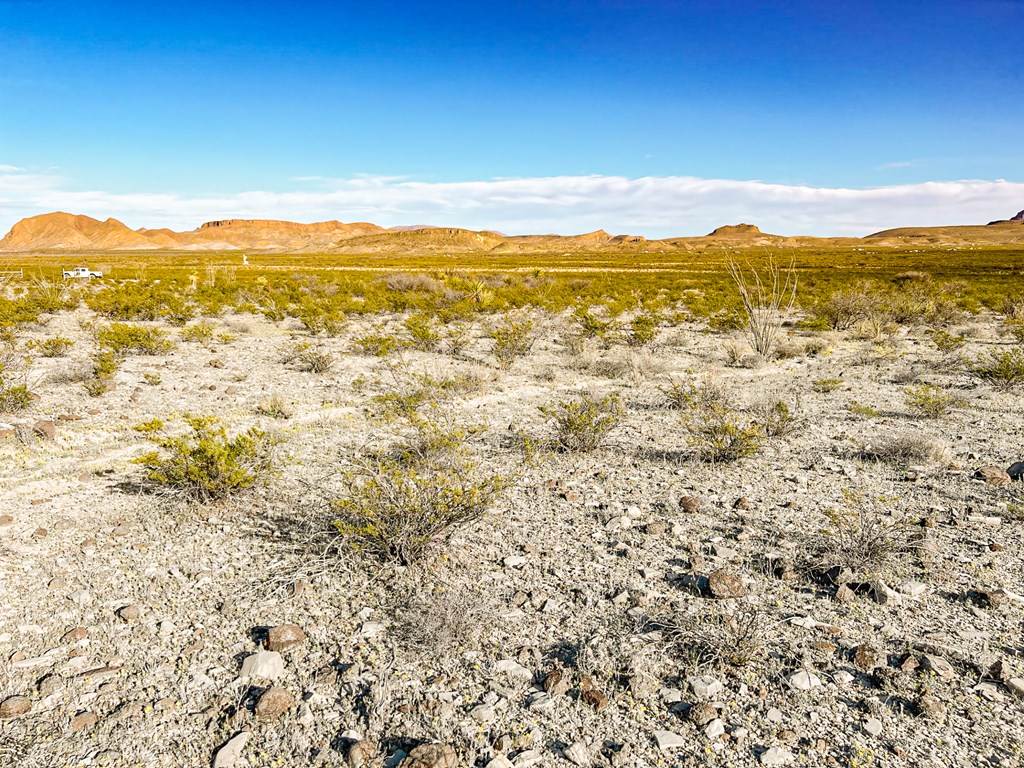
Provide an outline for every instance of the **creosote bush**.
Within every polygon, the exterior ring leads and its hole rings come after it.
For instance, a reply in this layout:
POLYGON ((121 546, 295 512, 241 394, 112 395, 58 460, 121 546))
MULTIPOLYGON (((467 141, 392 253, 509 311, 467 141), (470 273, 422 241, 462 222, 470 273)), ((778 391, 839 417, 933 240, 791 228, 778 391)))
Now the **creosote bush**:
POLYGON ((886 514, 881 507, 891 508, 892 499, 880 499, 877 504, 869 502, 859 493, 844 488, 844 501, 841 507, 829 509, 825 514, 825 525, 813 535, 809 549, 812 556, 812 567, 816 570, 825 571, 836 566, 849 569, 857 579, 867 580, 884 575, 898 555, 909 550, 911 526, 903 514, 886 514))
POLYGON ((56 336, 38 341, 29 342, 26 346, 30 349, 39 353, 42 357, 53 358, 64 357, 74 344, 73 340, 63 337, 56 336))
POLYGON ((555 445, 561 450, 571 452, 587 452, 595 450, 602 445, 609 432, 621 422, 623 412, 620 400, 614 393, 598 398, 590 393, 583 393, 573 399, 561 401, 551 406, 542 406, 541 411, 555 422, 555 445))
POLYGON ((358 463, 342 477, 345 488, 342 497, 333 501, 334 526, 354 550, 365 553, 382 560, 410 564, 423 559, 433 547, 443 544, 458 530, 480 519, 506 487, 507 481, 501 476, 484 472, 479 465, 460 451, 452 451, 441 461, 409 463, 401 458, 370 457, 358 463))
POLYGON ((25 384, 11 384, 6 375, 4 366, 0 363, 0 413, 10 413, 26 409, 31 404, 33 397, 25 384))
POLYGON ((101 348, 120 356, 135 354, 142 355, 157 355, 166 353, 173 348, 173 343, 161 329, 126 323, 115 323, 99 329, 97 333, 97 340, 101 348))
POLYGON ((937 418, 946 414, 956 405, 960 402, 960 398, 934 385, 925 383, 909 387, 905 390, 905 395, 908 406, 918 415, 925 418, 937 418))
POLYGON ((183 419, 190 430, 183 434, 168 434, 160 419, 138 425, 136 430, 145 434, 159 448, 132 460, 148 469, 147 476, 152 483, 189 499, 204 503, 228 496, 266 481, 273 470, 275 440, 262 430, 252 428, 231 438, 224 426, 215 417, 188 415, 183 419))
POLYGON ((715 404, 708 407, 697 408, 686 416, 686 425, 689 432, 688 442, 699 460, 710 463, 729 463, 754 454, 762 445, 766 436, 762 426, 724 404, 715 404))
POLYGON ((505 317, 500 321, 490 327, 487 334, 494 342, 492 351, 501 369, 508 369, 517 360, 527 355, 535 342, 536 334, 533 319, 529 317, 512 315, 505 317))
POLYGON ((1024 348, 1016 348, 1000 352, 994 350, 989 353, 968 364, 968 370, 977 378, 1001 390, 1008 390, 1024 383, 1024 348))

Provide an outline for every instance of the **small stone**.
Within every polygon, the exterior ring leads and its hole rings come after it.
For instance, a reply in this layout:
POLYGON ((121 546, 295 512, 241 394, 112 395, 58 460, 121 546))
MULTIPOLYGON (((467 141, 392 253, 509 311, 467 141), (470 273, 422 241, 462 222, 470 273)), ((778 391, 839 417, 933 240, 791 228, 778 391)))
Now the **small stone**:
POLYGON ((306 640, 306 635, 300 627, 292 624, 284 624, 271 628, 268 632, 265 644, 267 650, 275 652, 283 652, 301 644, 306 640))
POLYGON ((284 673, 284 663, 280 654, 273 651, 259 651, 245 658, 242 665, 241 676, 259 678, 270 680, 275 680, 284 673))
POLYGON ((653 735, 659 749, 663 751, 679 748, 686 746, 687 740, 682 736, 674 732, 662 730, 656 730, 653 735))
POLYGON ((31 702, 28 697, 15 695, 7 698, 0 703, 0 718, 12 718, 20 716, 27 713, 31 710, 31 702))
POLYGON ((694 695, 699 699, 711 699, 715 697, 724 690, 724 685, 718 680, 709 676, 696 676, 688 679, 688 683, 694 695))
POLYGON ((487 763, 485 768, 515 768, 515 764, 507 757, 503 754, 499 754, 487 763))
POLYGON ((141 612, 138 605, 132 604, 118 609, 116 613, 121 620, 127 623, 133 622, 139 619, 141 612))
POLYGON ((837 602, 846 604, 854 602, 856 598, 856 594, 847 584, 840 584, 836 591, 835 598, 837 602))
POLYGON ((592 758, 590 752, 582 741, 577 741, 562 750, 565 758, 574 764, 583 768, 592 764, 592 758))
POLYGON ((214 759, 213 768, 234 768, 242 753, 250 735, 248 731, 242 731, 227 742, 218 750, 214 759))
POLYGON ((871 583, 872 594, 876 602, 883 605, 897 605, 901 604, 903 600, 902 595, 891 588, 883 580, 877 579, 871 583))
POLYGON ((421 744, 410 751, 408 755, 401 763, 401 768, 459 768, 459 763, 457 755, 453 747, 448 744, 421 744))
POLYGON ((472 709, 468 714, 475 720, 481 723, 486 723, 490 722, 496 718, 497 714, 493 706, 486 704, 482 704, 472 709))
POLYGON ((926 672, 930 672, 940 677, 947 678, 951 678, 956 676, 956 670, 948 661, 938 656, 927 654, 920 656, 921 669, 926 672))
POLYGON ((759 763, 764 766, 780 766, 789 764, 795 760, 795 756, 787 749, 780 747, 773 747, 760 754, 759 763))
POLYGON ((353 743, 348 752, 347 761, 350 768, 362 768, 369 763, 376 757, 378 750, 376 743, 366 739, 361 739, 353 743))
POLYGON ((292 709, 295 704, 295 699, 287 690, 279 686, 273 686, 265 691, 259 698, 255 707, 255 714, 261 720, 271 722, 275 721, 292 709))
POLYGON ((1020 699, 1024 699, 1024 678, 1016 678, 1011 678, 1005 681, 1005 685, 1011 694, 1020 699))
POLYGON ((56 437, 56 424, 51 420, 38 420, 33 425, 33 432, 44 439, 54 441, 56 437))
POLYGON ((1018 481, 1024 481, 1024 461, 1018 461, 1011 465, 1006 471, 1007 475, 1013 480, 1018 481))
POLYGON ((747 589, 738 575, 724 569, 719 569, 708 576, 708 590, 712 597, 719 599, 739 598, 747 595, 747 589))
POLYGON ((739 497, 733 504, 733 509, 740 510, 750 510, 752 506, 749 500, 745 497, 739 497))
POLYGON ((687 712, 687 719, 700 729, 709 723, 718 718, 718 710, 710 704, 704 703, 700 703, 692 705, 687 712))
POLYGON ((13 517, 8 514, 2 514, 0 517, 0 527, 4 527, 13 524, 13 517))
POLYGON ((716 739, 725 734, 725 727, 723 721, 717 718, 708 723, 704 730, 705 736, 710 739, 716 739))
POLYGON ((597 711, 602 711, 610 704, 608 696, 596 688, 588 688, 581 693, 581 700, 593 708, 597 711))
POLYGON ((68 644, 75 643, 87 637, 87 631, 84 627, 78 626, 80 627, 75 627, 69 630, 62 636, 61 641, 62 644, 68 644))
POLYGON ((68 595, 68 598, 76 605, 80 607, 86 607, 92 603, 92 596, 85 590, 80 589, 68 595))
POLYGON ((801 669, 790 675, 787 679, 791 687, 798 690, 811 690, 821 685, 821 679, 806 669, 801 669))
POLYGON ((657 520, 649 523, 645 526, 644 530, 648 535, 661 537, 665 535, 669 532, 669 527, 667 523, 663 521, 657 520))
POLYGON ((545 677, 543 684, 544 690, 552 696, 562 695, 568 692, 570 684, 564 672, 560 669, 552 669, 545 677))
POLYGON ((987 484, 995 486, 1002 486, 1009 485, 1012 481, 1011 477, 1005 469, 991 465, 981 467, 974 473, 974 477, 983 481, 987 484))
POLYGON ((699 497, 691 496, 685 496, 680 499, 679 504, 680 508, 686 513, 691 514, 698 512, 703 505, 703 501, 699 497))
POLYGON ((924 595, 928 589, 927 585, 921 582, 915 581, 907 581, 900 585, 899 591, 905 595, 915 598, 924 595))
POLYGON ((946 715, 946 708, 944 704, 933 695, 927 693, 920 696, 915 703, 915 709, 918 715, 936 720, 940 720, 946 715))
POLYGON ((770 708, 766 714, 767 719, 771 722, 777 724, 781 723, 784 719, 784 715, 782 711, 776 708, 770 708))
POLYGON ((527 682, 532 681, 534 676, 532 671, 513 659, 503 659, 495 662, 494 671, 500 674, 504 674, 512 678, 527 682))
POLYGON ((878 649, 871 645, 866 643, 858 646, 854 649, 854 654, 853 659, 856 666, 863 671, 869 672, 874 669, 885 664, 886 660, 884 656, 878 649))
POLYGON ((99 720, 98 715, 92 712, 81 712, 73 717, 71 721, 71 730, 76 732, 90 730, 98 724, 99 720))
POLYGON ((883 730, 883 723, 877 718, 872 717, 865 721, 862 727, 865 733, 876 738, 880 736, 883 730))

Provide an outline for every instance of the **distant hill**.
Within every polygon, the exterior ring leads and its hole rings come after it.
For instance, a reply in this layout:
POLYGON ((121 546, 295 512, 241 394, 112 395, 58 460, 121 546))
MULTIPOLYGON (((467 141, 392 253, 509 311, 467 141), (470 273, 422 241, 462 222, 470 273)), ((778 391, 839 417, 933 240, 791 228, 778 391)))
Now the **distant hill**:
POLYGON ((557 250, 633 251, 653 248, 691 250, 708 247, 747 248, 783 246, 788 247, 865 244, 896 247, 916 244, 932 246, 1003 245, 1024 244, 1024 210, 1010 219, 994 221, 986 225, 898 228, 881 231, 863 238, 788 237, 764 233, 754 224, 743 223, 718 227, 707 235, 647 241, 643 236, 626 234, 612 235, 603 230, 569 236, 552 234, 507 236, 495 231, 476 231, 459 228, 416 225, 386 228, 367 222, 344 223, 334 220, 306 224, 279 220, 249 219, 210 220, 194 230, 179 233, 168 229, 132 229, 112 217, 102 221, 87 216, 56 212, 22 219, 0 242, 0 252, 156 250, 237 250, 279 252, 398 253, 456 253, 490 251, 497 253, 539 252, 557 250))

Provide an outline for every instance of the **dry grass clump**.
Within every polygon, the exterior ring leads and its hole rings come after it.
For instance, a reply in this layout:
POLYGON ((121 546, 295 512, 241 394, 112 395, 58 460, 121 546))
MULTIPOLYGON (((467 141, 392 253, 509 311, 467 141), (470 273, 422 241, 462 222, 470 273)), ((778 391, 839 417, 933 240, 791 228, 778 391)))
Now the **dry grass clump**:
POLYGON ((773 395, 766 395, 756 400, 750 407, 750 411, 760 425, 766 437, 770 438, 787 436, 798 433, 806 427, 807 419, 803 412, 802 405, 799 398, 791 404, 773 395))
POLYGON ((809 313, 819 324, 838 331, 844 331, 852 328, 858 323, 878 313, 880 306, 880 300, 869 284, 862 284, 855 288, 836 291, 810 308, 809 313))
POLYGON ((325 373, 330 371, 333 367, 335 363, 335 358, 332 352, 321 347, 317 346, 308 346, 299 352, 296 359, 299 369, 305 371, 315 373, 325 373))
POLYGON ((622 420, 623 411, 619 397, 613 393, 600 398, 586 391, 573 399, 560 401, 552 405, 542 407, 541 411, 554 421, 555 428, 554 443, 559 450, 570 452, 589 452, 595 450, 603 444, 607 436, 622 420))
POLYGON ((396 612, 396 620, 391 630, 393 635, 401 646, 423 658, 433 661, 440 661, 460 656, 466 651, 477 647, 491 612, 485 597, 454 581, 449 584, 436 584, 427 589, 413 588, 405 602, 396 612))
POLYGON ((859 493, 843 489, 844 501, 842 506, 825 511, 825 524, 809 537, 808 550, 814 570, 824 572, 836 567, 849 570, 853 580, 867 581, 884 575, 893 565, 896 559, 912 549, 912 525, 904 515, 883 512, 881 506, 869 502, 859 493))
POLYGON ((146 468, 148 480, 157 486, 189 499, 203 503, 229 496, 267 480, 273 471, 275 439, 254 427, 231 438, 224 426, 214 417, 188 415, 183 419, 190 430, 183 434, 170 434, 165 431, 163 423, 157 420, 138 425, 137 429, 159 448, 136 458, 132 461, 146 468))
POLYGON ((761 612, 754 608, 740 609, 729 613, 714 606, 713 608, 692 613, 678 611, 670 616, 659 619, 655 623, 675 654, 681 658, 685 664, 695 670, 703 668, 740 667, 746 666, 762 657, 766 652, 766 644, 771 631, 769 623, 761 612))
POLYGON ((825 393, 830 393, 839 389, 845 385, 845 380, 841 378, 832 377, 834 378, 825 378, 814 381, 812 387, 816 392, 825 393))
POLYGON ((291 418, 294 414, 294 409, 291 403, 278 394, 274 394, 263 398, 259 401, 255 409, 256 413, 273 418, 284 419, 291 418))
POLYGON ((665 395, 669 407, 677 410, 688 411, 692 409, 712 407, 718 405, 729 405, 730 399, 727 388, 721 382, 713 380, 695 381, 673 381, 658 389, 665 395))
POLYGON ((863 448, 860 453, 862 459, 897 464, 949 464, 951 457, 949 450, 945 445, 927 436, 916 434, 902 434, 885 439, 876 445, 863 448))

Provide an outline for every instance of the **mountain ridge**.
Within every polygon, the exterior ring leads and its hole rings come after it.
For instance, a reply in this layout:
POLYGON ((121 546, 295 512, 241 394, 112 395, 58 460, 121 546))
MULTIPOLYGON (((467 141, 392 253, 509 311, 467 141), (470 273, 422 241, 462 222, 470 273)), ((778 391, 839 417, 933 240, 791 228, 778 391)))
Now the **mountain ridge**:
POLYGON ((15 224, 0 242, 0 252, 156 250, 248 250, 278 252, 466 252, 471 251, 522 252, 561 249, 630 249, 656 247, 687 249, 708 245, 736 247, 821 245, 863 243, 882 246, 921 244, 936 246, 1024 244, 1024 210, 1010 219, 993 221, 988 224, 935 227, 905 227, 883 230, 861 238, 786 236, 764 233, 756 225, 744 223, 721 226, 704 236, 688 236, 649 240, 639 235, 613 235, 601 229, 576 235, 504 235, 495 231, 421 225, 385 228, 368 222, 345 223, 337 220, 303 223, 272 219, 213 219, 190 231, 178 232, 167 228, 134 230, 113 217, 102 221, 85 215, 57 211, 25 218, 15 224))

